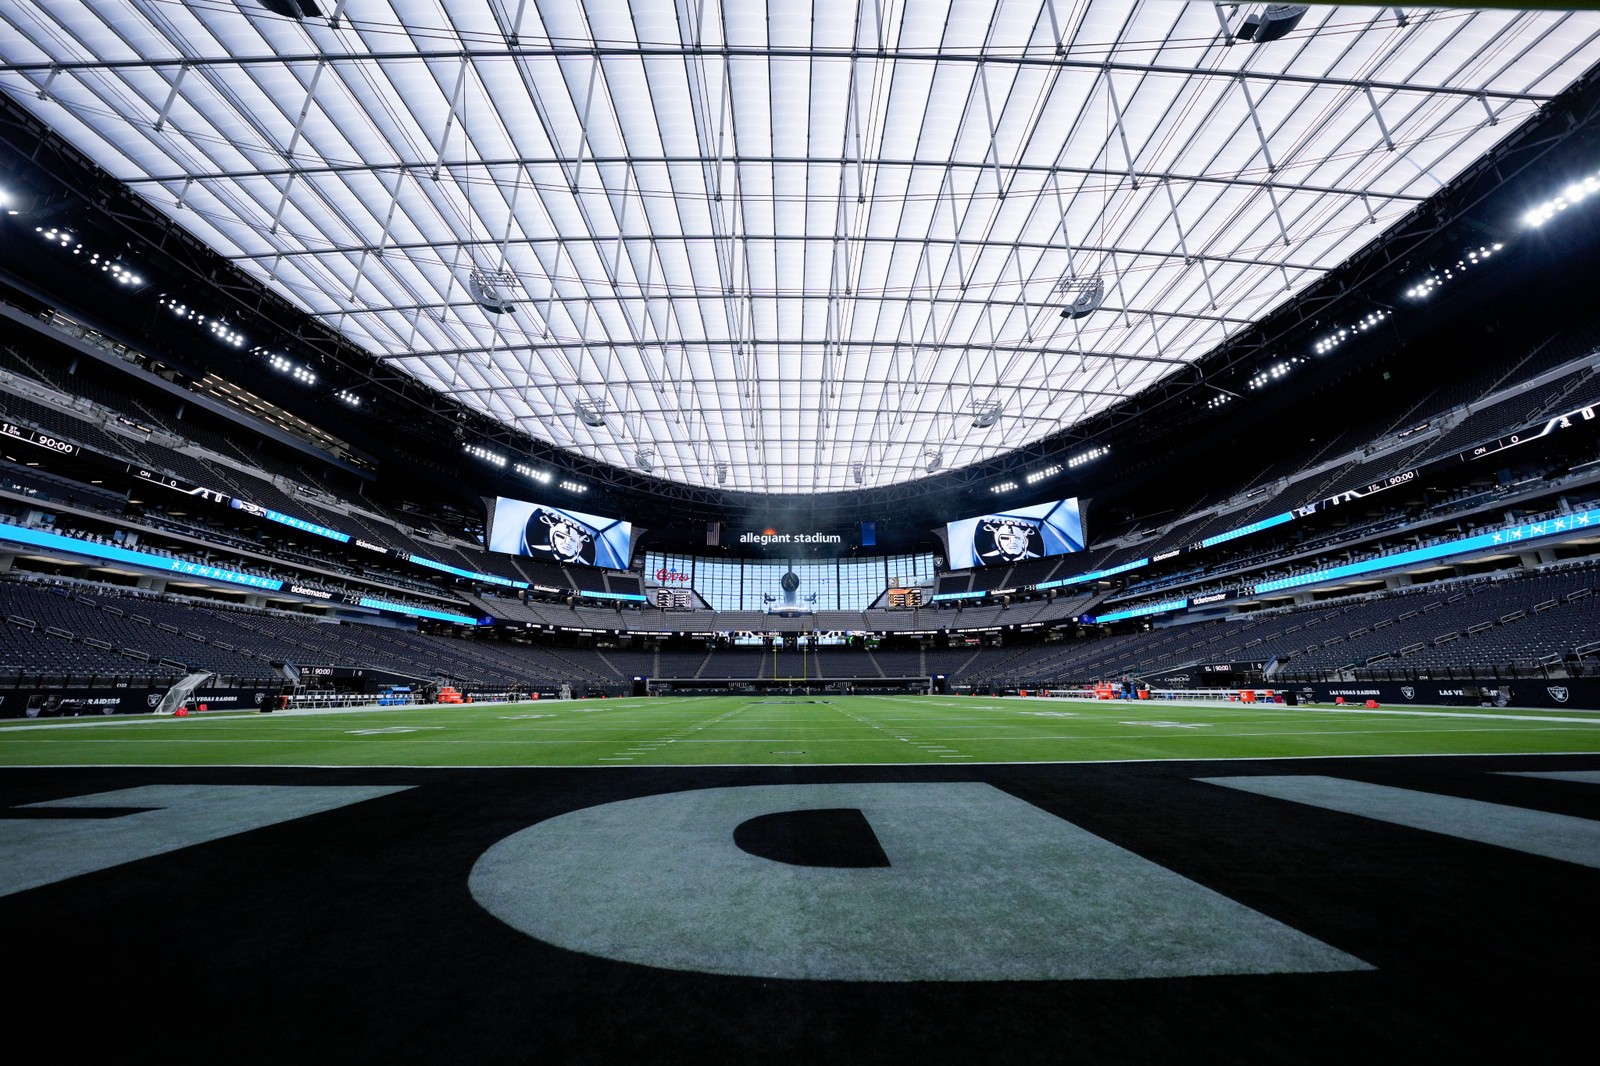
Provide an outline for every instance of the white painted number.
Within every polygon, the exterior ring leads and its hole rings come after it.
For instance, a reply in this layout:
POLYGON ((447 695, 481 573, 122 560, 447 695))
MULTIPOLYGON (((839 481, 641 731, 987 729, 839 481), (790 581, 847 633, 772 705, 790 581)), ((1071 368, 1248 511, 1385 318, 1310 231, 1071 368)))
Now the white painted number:
POLYGON ((153 808, 110 818, 44 818, 6 819, 0 812, 0 897, 217 839, 402 791, 415 786, 277 786, 153 785, 28 805, 25 809, 153 808))
POLYGON ((672 969, 773 978, 875 981, 1097 979, 1363 970, 1367 964, 1012 796, 980 782, 715 787, 613 802, 551 818, 507 837, 484 852, 469 877, 473 897, 492 914, 522 932, 564 948, 610 959, 672 969), (887 868, 825 868, 776 862, 744 852, 733 843, 734 828, 757 815, 840 807, 862 811, 890 862, 887 868))

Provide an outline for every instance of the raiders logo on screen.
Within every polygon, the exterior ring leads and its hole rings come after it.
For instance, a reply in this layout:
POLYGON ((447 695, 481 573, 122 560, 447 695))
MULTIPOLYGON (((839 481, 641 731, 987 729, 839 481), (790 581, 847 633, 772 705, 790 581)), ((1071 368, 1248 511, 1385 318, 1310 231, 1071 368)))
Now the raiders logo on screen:
POLYGON ((1040 557, 1044 552, 1043 536, 1038 524, 1013 517, 991 517, 980 520, 973 534, 973 543, 976 556, 986 564, 1009 563, 1040 557))
POLYGON ((558 512, 539 509, 528 519, 523 536, 523 554, 537 558, 549 558, 561 564, 595 565, 596 556, 593 531, 569 516, 558 512))

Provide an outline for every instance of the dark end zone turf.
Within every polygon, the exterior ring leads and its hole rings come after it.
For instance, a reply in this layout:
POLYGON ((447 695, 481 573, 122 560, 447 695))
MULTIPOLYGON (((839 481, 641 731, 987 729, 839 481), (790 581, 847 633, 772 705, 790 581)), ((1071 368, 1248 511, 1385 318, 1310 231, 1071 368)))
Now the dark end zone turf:
MULTIPOLYGON (((5 943, 8 1044, 46 1048, 54 1058, 127 1053, 184 1061, 894 1062, 1351 1061, 1406 1054, 1438 1061, 1558 1061, 1590 1057, 1592 979, 1600 932, 1600 869, 1218 787, 1197 778, 1312 773, 1583 818, 1600 819, 1600 785, 1500 775, 1494 771, 1600 769, 1600 758, 1575 756, 1033 766, 555 770, 7 770, 0 774, 0 820, 16 806, 152 784, 415 785, 412 789, 0 897, 0 943, 5 943), (622 963, 558 948, 515 931, 480 907, 468 890, 469 872, 490 846, 546 818, 600 804, 691 789, 771 784, 982 781, 1374 967, 1354 972, 1071 981, 833 982, 721 976, 622 963)), ((743 846, 783 862, 869 866, 871 828, 833 810, 745 827, 743 846)))

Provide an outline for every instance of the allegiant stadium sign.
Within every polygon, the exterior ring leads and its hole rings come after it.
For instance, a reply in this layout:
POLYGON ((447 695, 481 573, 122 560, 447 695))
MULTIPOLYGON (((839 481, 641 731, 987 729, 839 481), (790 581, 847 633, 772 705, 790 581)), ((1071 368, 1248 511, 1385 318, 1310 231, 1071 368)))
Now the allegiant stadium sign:
POLYGON ((778 533, 772 529, 760 532, 745 532, 740 538, 740 543, 760 546, 798 544, 842 544, 842 536, 838 534, 820 533, 778 533))

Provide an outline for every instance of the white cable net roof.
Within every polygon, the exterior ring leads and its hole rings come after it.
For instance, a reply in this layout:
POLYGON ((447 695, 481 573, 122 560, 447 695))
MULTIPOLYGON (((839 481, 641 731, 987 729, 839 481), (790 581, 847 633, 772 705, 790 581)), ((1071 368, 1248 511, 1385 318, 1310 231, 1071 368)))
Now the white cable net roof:
POLYGON ((1262 6, 1119 0, 318 0, 324 17, 294 21, 245 0, 14 0, 0 6, 0 87, 210 245, 366 349, 488 415, 570 451, 684 482, 764 492, 812 492, 889 484, 983 460, 1060 430, 1179 369, 1304 289, 1477 159, 1600 58, 1600 13, 1313 7, 1286 38, 1257 46, 1223 33, 1262 6), (1060 310, 1100 279, 1100 309, 1070 320, 1060 310))

